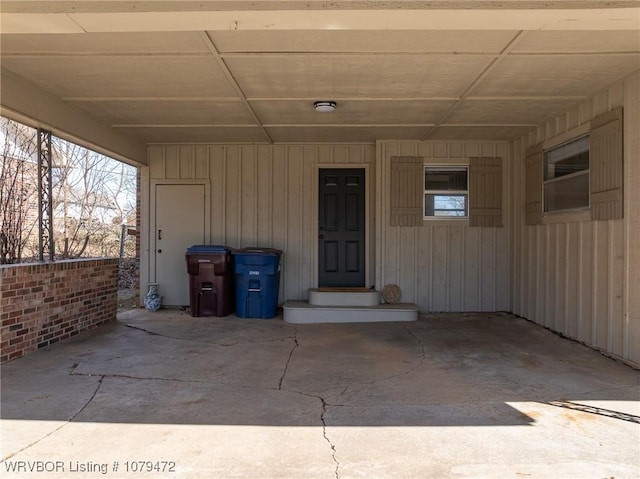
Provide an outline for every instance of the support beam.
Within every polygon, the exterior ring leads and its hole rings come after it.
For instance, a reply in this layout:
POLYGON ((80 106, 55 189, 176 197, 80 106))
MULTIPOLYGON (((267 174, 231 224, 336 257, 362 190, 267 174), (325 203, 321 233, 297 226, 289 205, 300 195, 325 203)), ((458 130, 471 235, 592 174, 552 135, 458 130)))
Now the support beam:
POLYGON ((39 261, 54 261, 53 216, 52 173, 52 161, 51 132, 38 128, 37 133, 38 159, 38 195, 39 217, 39 261))
POLYGON ((559 30, 637 30, 639 23, 639 9, 637 0, 616 1, 590 0, 546 1, 542 0, 482 1, 473 0, 409 1, 377 1, 366 0, 342 2, 315 1, 315 10, 309 10, 307 2, 254 1, 250 2, 226 1, 217 5, 186 1, 162 2, 132 2, 87 1, 82 3, 66 1, 20 1, 2 0, 2 33, 59 33, 205 31, 251 30, 255 31, 294 30, 426 30, 559 30), (197 4, 202 10, 193 9, 197 4))

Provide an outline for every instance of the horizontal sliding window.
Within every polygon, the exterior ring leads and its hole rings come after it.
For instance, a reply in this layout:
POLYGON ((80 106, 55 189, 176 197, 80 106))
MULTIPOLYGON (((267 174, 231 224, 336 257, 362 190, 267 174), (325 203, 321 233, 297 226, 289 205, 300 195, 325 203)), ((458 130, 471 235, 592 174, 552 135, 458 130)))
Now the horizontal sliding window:
POLYGON ((424 214, 425 218, 443 218, 468 217, 468 166, 426 166, 424 170, 425 181, 424 200, 424 214))
POLYGON ((543 186, 544 212, 558 212, 589 208, 589 136, 585 136, 564 144, 544 151, 544 182, 543 186))

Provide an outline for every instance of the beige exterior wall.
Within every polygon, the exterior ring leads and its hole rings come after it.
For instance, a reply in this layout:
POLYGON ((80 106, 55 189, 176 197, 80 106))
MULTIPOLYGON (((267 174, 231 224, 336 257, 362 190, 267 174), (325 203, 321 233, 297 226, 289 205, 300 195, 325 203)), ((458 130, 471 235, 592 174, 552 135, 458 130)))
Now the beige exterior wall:
MULTIPOLYGON (((209 183, 211 220, 208 235, 211 244, 224 244, 234 247, 255 246, 274 247, 284 250, 280 300, 307 299, 309 288, 317 286, 317 173, 319 167, 362 166, 367 170, 367 286, 394 283, 402 287, 403 301, 417 303, 422 311, 485 311, 510 310, 509 283, 508 205, 509 145, 505 142, 381 142, 376 145, 157 145, 149 147, 149 165, 143 196, 148 204, 152 196, 147 187, 151 184, 205 180, 209 183), (416 227, 390 227, 389 222, 389 158, 396 155, 421 156, 431 163, 466 163, 471 156, 497 156, 503 158, 505 226, 500 228, 480 228, 468 226, 468 222, 427 224, 416 227)), ((149 251, 148 230, 154 226, 149 223, 143 230, 143 250, 149 251)), ((142 255, 142 271, 153 271, 151 257, 142 255)), ((143 218, 153 221, 149 214, 143 212, 143 218)), ((141 292, 147 291, 144 283, 141 292)))
POLYGON ((640 215, 640 73, 636 74, 614 85, 576 108, 553 119, 530 134, 513 142, 512 203, 516 206, 511 210, 512 238, 512 286, 513 312, 629 362, 640 365, 640 215), (588 215, 576 214, 544 219, 546 224, 526 227, 524 218, 525 151, 528 146, 566 136, 578 130, 597 116, 619 106, 624 107, 624 216, 623 220, 591 221, 588 215))
MULTIPOLYGON (((371 205, 375 186, 375 145, 352 144, 348 145, 225 145, 158 145, 149 147, 148 181, 157 184, 165 181, 207 180, 209 184, 211 221, 208 235, 211 244, 224 244, 234 248, 251 246, 272 247, 283 250, 280 295, 280 302, 290 299, 307 299, 309 288, 317 286, 317 249, 318 171, 320 167, 362 167, 366 169, 367 204, 371 205)), ((367 228, 367 284, 371 283, 374 273, 374 239, 375 225, 373 208, 367 207, 368 224, 367 228)), ((148 203, 151 197, 148 191, 142 192, 148 203)), ((148 252, 148 232, 145 245, 148 252)), ((154 225, 145 225, 147 230, 154 225)))
POLYGON ((508 222, 510 206, 507 202, 509 187, 507 180, 510 174, 510 150, 508 142, 500 142, 384 141, 378 143, 377 159, 376 232, 376 284, 380 289, 386 284, 394 283, 400 286, 402 293, 402 301, 417 303, 421 312, 436 311, 507 311, 511 309, 509 293, 509 226, 508 222), (427 164, 466 164, 470 157, 499 157, 503 159, 503 208, 505 218, 504 227, 469 227, 468 221, 456 222, 425 222, 418 226, 390 226, 390 159, 394 156, 421 156, 427 164))
MULTIPOLYGON (((375 145, 155 145, 149 147, 149 167, 142 172, 143 220, 149 222, 149 185, 172 181, 205 180, 210 192, 210 243, 233 246, 269 246, 284 250, 280 300, 307 298, 307 289, 317 285, 317 175, 319 167, 362 166, 367 170, 367 285, 399 284, 403 301, 417 303, 421 311, 510 311, 632 363, 640 363, 640 218, 640 73, 635 74, 514 142, 380 141, 375 145), (591 222, 588 215, 559 216, 538 226, 525 226, 525 149, 531 145, 570 136, 597 116, 618 106, 624 107, 624 219, 591 222), (390 226, 390 158, 394 156, 420 156, 433 165, 464 163, 471 157, 499 157, 503 159, 503 227, 470 227, 467 222, 424 223, 418 226, 390 226)), ((148 239, 150 223, 142 228, 142 271, 149 271, 148 239)))

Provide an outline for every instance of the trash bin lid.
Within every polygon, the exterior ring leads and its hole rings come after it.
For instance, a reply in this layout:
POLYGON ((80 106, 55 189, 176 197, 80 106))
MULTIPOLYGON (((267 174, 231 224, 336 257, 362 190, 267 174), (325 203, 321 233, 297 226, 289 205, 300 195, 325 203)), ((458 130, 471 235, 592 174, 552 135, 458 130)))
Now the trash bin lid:
POLYGON ((229 247, 224 245, 194 245, 186 249, 186 253, 189 254, 207 253, 210 254, 227 254, 233 249, 229 247))
POLYGON ((245 247, 246 248, 236 249, 231 252, 231 254, 251 255, 268 256, 278 255, 278 256, 282 254, 282 250, 271 248, 246 247, 245 247))

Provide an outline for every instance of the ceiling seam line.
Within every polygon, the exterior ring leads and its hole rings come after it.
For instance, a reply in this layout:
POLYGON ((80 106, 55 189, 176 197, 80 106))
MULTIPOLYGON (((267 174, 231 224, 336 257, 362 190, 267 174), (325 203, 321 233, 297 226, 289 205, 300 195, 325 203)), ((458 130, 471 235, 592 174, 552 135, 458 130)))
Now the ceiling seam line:
MULTIPOLYGON (((316 52, 299 51, 301 52, 276 52, 229 54, 220 53, 220 59, 229 58, 275 56, 348 56, 436 56, 478 56, 495 57, 500 56, 500 52, 413 52, 409 51, 397 52, 316 52)), ((71 58, 94 57, 153 57, 166 58, 170 57, 181 58, 189 58, 208 57, 211 52, 200 52, 76 52, 5 52, 1 55, 7 58, 62 58, 67 57, 71 58)), ((514 57, 533 57, 548 56, 552 57, 573 56, 597 56, 601 55, 612 56, 631 56, 639 54, 640 50, 631 51, 587 51, 565 52, 519 52, 509 53, 514 57)))
MULTIPOLYGON (((200 102, 241 103, 243 99, 236 97, 193 97, 187 96, 181 97, 169 96, 139 97, 114 97, 84 96, 80 97, 70 96, 60 97, 65 101, 98 102, 121 102, 152 101, 183 102, 196 101, 200 102)), ((411 101, 456 102, 459 97, 331 97, 336 101, 365 102, 407 102, 411 101)), ((468 95, 464 99, 478 101, 492 101, 496 100, 509 101, 543 101, 567 99, 572 100, 581 100, 590 98, 586 95, 528 96, 480 96, 468 95)), ((246 102, 282 102, 315 101, 317 97, 247 97, 246 102)))
POLYGON ((364 51, 360 52, 356 51, 314 52, 300 50, 302 51, 295 52, 229 52, 220 54, 221 58, 239 58, 256 57, 277 56, 281 57, 298 56, 319 56, 323 57, 344 56, 355 56, 359 57, 366 56, 463 56, 486 56, 493 57, 498 56, 501 52, 472 52, 456 51, 452 52, 448 51, 435 52, 415 51, 364 51))
POLYGON ((61 97, 62 100, 67 101, 98 102, 108 102, 112 101, 117 102, 152 101, 182 101, 186 102, 191 101, 205 102, 207 101, 211 102, 230 103, 239 103, 243 100, 237 97, 167 97, 158 96, 154 97, 61 97))
MULTIPOLYGON (((382 102, 403 101, 446 101, 448 102, 457 100, 457 97, 372 97, 336 96, 331 96, 333 101, 362 101, 371 102, 378 101, 382 102)), ((279 102, 300 101, 310 102, 317 100, 317 97, 248 97, 246 101, 253 102, 270 102, 275 101, 279 102)))
POLYGON ((640 54, 640 50, 635 51, 598 51, 576 52, 519 52, 509 53, 513 57, 531 57, 548 56, 552 57, 573 56, 594 56, 598 55, 615 56, 630 56, 640 54))
POLYGON ((212 124, 112 124, 111 127, 116 128, 258 128, 253 124, 216 124, 210 123, 212 124))
MULTIPOLYGON (((375 145, 377 141, 369 141, 363 140, 361 141, 275 141, 272 143, 265 141, 228 141, 184 142, 164 142, 158 141, 146 143, 148 145, 215 145, 224 146, 231 145, 235 146, 256 145, 330 145, 375 145)), ((411 141, 413 140, 396 140, 399 142, 411 141)), ((485 140, 488 142, 493 142, 496 140, 485 140)))
POLYGON ((55 52, 33 53, 22 53, 18 52, 2 53, 3 56, 9 58, 67 58, 103 57, 122 58, 126 57, 141 58, 148 58, 152 57, 165 58, 186 58, 190 57, 197 58, 210 56, 209 52, 201 51, 203 52, 167 52, 163 53, 153 52, 55 52))
POLYGON ((439 127, 441 125, 445 123, 447 119, 452 113, 488 75, 491 71, 495 69, 522 40, 527 35, 527 31, 521 29, 509 42, 502 50, 499 55, 495 57, 469 85, 462 93, 457 100, 442 116, 439 121, 436 122, 436 125, 426 132, 421 139, 423 141, 428 139, 439 127))
POLYGON ((86 29, 76 21, 70 13, 65 13, 66 18, 67 18, 74 24, 79 28, 81 29, 83 33, 88 33, 86 29))
POLYGON ((497 100, 504 101, 538 101, 563 100, 561 99, 576 101, 587 99, 590 97, 583 95, 565 95, 551 96, 547 95, 543 96, 477 96, 469 95, 464 99, 468 100, 479 101, 493 101, 497 100))
MULTIPOLYGON (((436 126, 434 123, 418 123, 414 124, 394 123, 361 123, 339 124, 300 124, 278 123, 270 123, 263 126, 273 128, 281 127, 294 128, 343 128, 371 128, 424 127, 428 128, 436 126)), ((117 128, 192 128, 196 127, 201 128, 258 128, 253 124, 217 124, 212 123, 208 124, 114 124, 110 127, 117 128)), ((454 127, 537 127, 536 123, 442 123, 437 126, 454 127)))
POLYGON ((313 123, 304 124, 298 123, 299 124, 280 123, 266 123, 265 127, 273 128, 276 127, 299 128, 340 128, 344 127, 349 128, 360 128, 383 127, 387 128, 402 127, 430 127, 435 125, 431 123, 408 124, 398 123, 381 123, 383 124, 375 123, 370 124, 364 123, 352 123, 346 124, 342 123, 338 124, 332 123, 321 124, 313 123))
POLYGON ((213 41, 207 31, 202 31, 200 35, 203 41, 211 53, 215 61, 240 98, 243 104, 255 123, 269 143, 272 144, 273 140, 265 128, 254 110, 249 103, 245 94, 221 56, 213 41))

